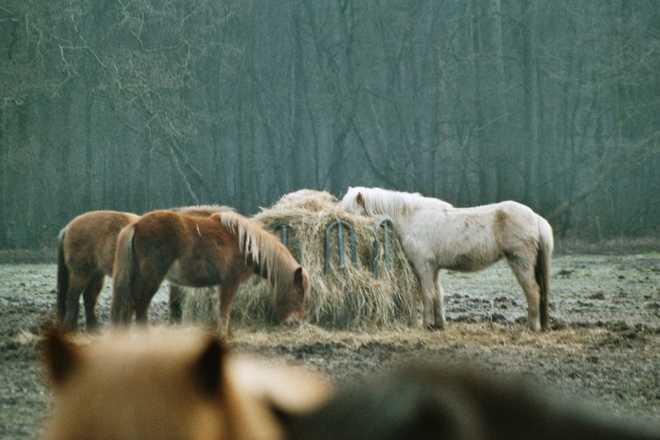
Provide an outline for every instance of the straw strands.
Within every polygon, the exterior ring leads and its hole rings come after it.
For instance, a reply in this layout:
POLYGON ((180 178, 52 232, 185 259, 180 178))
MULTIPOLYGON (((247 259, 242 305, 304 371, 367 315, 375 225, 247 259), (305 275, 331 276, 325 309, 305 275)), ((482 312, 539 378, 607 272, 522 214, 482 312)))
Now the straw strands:
MULTIPOLYGON (((271 207, 255 215, 253 219, 269 231, 280 222, 287 222, 293 227, 287 229, 287 246, 309 272, 312 288, 306 302, 306 320, 313 324, 328 328, 351 329, 377 327, 397 327, 417 325, 419 299, 419 282, 396 239, 394 249, 390 249, 391 269, 387 270, 383 249, 383 231, 380 227, 376 279, 373 274, 375 227, 383 217, 358 216, 348 212, 330 193, 308 190, 302 190, 285 195, 271 207), (350 233, 346 228, 342 229, 344 260, 343 271, 339 266, 338 227, 331 230, 328 274, 324 276, 326 229, 335 220, 347 221, 354 229, 357 267, 353 266, 350 233)), ((270 304, 270 287, 264 280, 256 276, 243 284, 236 294, 231 322, 240 326, 257 326, 277 322, 270 304)), ((211 289, 187 289, 183 304, 183 321, 212 325, 217 321, 217 292, 211 289)), ((275 231, 281 239, 282 229, 275 231)))

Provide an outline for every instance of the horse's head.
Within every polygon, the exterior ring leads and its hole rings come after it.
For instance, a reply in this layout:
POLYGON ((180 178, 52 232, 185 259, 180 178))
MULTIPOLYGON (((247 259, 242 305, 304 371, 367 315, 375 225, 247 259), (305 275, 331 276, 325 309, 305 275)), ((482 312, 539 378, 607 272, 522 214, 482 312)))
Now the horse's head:
POLYGON ((283 322, 291 317, 299 319, 303 319, 305 315, 304 302, 310 288, 310 282, 308 273, 301 265, 294 270, 292 282, 280 282, 274 300, 274 307, 276 312, 283 322))
POLYGON ((231 354, 217 336, 193 329, 152 328, 147 331, 112 331, 98 336, 90 343, 77 343, 57 329, 52 329, 43 342, 45 370, 53 392, 53 410, 44 429, 46 440, 83 439, 231 439, 283 439, 283 416, 291 417, 315 409, 328 398, 331 391, 330 385, 320 376, 292 367, 275 367, 273 363, 231 354))
POLYGON ((138 332, 113 332, 102 335, 89 344, 74 343, 59 331, 51 331, 44 340, 45 368, 54 396, 54 407, 46 431, 46 438, 52 440, 79 438, 98 439, 105 438, 146 439, 169 438, 221 438, 228 430, 228 407, 234 403, 228 400, 231 394, 226 385, 225 362, 228 352, 217 337, 200 333, 174 332, 167 330, 162 331, 138 332))
POLYGON ((347 209, 355 214, 360 215, 368 215, 366 207, 365 199, 361 187, 349 187, 349 188, 346 194, 342 199, 341 202, 347 209))

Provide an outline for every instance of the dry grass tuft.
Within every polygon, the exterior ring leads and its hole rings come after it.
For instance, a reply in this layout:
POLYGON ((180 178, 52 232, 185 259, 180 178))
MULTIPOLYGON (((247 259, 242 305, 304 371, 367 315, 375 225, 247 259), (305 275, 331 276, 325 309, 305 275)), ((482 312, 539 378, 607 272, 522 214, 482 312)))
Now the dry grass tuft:
POLYGON ((472 347, 487 352, 491 351, 514 352, 522 355, 547 348, 559 349, 566 353, 585 353, 585 347, 596 346, 611 333, 606 329, 597 327, 587 328, 568 327, 550 332, 530 332, 525 324, 505 325, 494 323, 462 323, 452 322, 442 331, 429 331, 422 328, 412 328, 406 327, 381 329, 376 332, 331 331, 308 323, 295 327, 279 327, 269 332, 256 332, 244 328, 238 329, 231 341, 235 344, 249 344, 264 347, 275 347, 281 345, 299 346, 323 343, 341 343, 354 349, 363 344, 376 343, 405 347, 410 350, 423 347, 427 349, 454 347, 468 348, 472 347))
MULTIPOLYGON (((417 278, 397 241, 395 249, 391 250, 391 270, 387 269, 383 255, 382 228, 379 239, 378 278, 373 277, 373 256, 375 228, 381 218, 357 216, 345 210, 330 193, 311 190, 302 190, 283 196, 276 204, 252 217, 267 230, 271 230, 277 223, 287 221, 294 228, 287 231, 288 247, 310 274, 311 290, 306 302, 307 321, 325 328, 342 329, 363 329, 389 327, 406 327, 417 324, 417 308, 419 301, 419 286, 417 278), (345 263, 342 271, 339 267, 339 254, 337 246, 337 227, 331 231, 329 274, 324 276, 326 228, 336 220, 344 220, 351 224, 355 232, 357 267, 351 262, 350 236, 347 230, 343 230, 345 263)), ((254 276, 240 287, 234 302, 233 323, 242 326, 253 327, 276 321, 270 302, 270 289, 266 281, 254 276)), ((213 325, 217 319, 216 301, 218 295, 211 289, 190 289, 183 303, 184 320, 213 325)), ((281 238, 281 229, 277 233, 281 238)))

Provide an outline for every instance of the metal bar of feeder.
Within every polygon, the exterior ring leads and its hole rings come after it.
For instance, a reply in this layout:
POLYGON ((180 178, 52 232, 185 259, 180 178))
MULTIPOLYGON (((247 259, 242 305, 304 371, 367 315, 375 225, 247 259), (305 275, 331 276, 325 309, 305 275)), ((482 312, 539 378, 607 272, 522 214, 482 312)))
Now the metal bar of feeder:
POLYGON ((392 220, 388 218, 384 218, 379 221, 374 230, 374 242, 373 265, 373 272, 374 278, 377 278, 379 247, 379 232, 382 225, 383 231, 383 245, 385 257, 386 268, 391 271, 391 267, 390 246, 394 251, 396 244, 396 237, 394 231, 394 225, 392 220), (388 226, 392 229, 392 233, 391 246, 390 244, 388 226))
POLYGON ((337 226, 337 237, 339 264, 342 274, 345 274, 345 264, 343 240, 343 227, 348 228, 351 245, 352 261, 354 266, 357 267, 357 258, 355 236, 354 229, 347 221, 341 220, 337 220, 329 224, 326 230, 325 243, 325 252, 324 275, 327 275, 329 270, 330 248, 330 235, 333 228, 337 226))
MULTIPOLYGON (((283 222, 279 222, 272 226, 271 230, 274 234, 278 229, 281 229, 281 240, 284 246, 288 248, 288 238, 287 229, 290 229, 295 232, 295 228, 290 223, 286 221, 281 221, 283 222)), ((299 263, 300 257, 297 251, 294 256, 299 263)))

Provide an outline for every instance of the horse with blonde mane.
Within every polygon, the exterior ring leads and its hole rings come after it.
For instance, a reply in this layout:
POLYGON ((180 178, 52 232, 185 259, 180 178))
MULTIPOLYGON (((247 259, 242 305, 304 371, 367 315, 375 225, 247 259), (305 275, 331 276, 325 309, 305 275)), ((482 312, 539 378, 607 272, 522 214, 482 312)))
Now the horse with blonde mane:
POLYGON ((270 283, 273 292, 271 300, 275 311, 283 321, 292 316, 302 319, 304 315, 304 300, 310 286, 308 274, 276 236, 267 232, 255 222, 233 212, 216 213, 210 217, 197 217, 175 212, 162 210, 150 212, 123 229, 118 236, 113 275, 113 292, 110 317, 113 324, 129 324, 134 313, 138 323, 146 323, 149 304, 164 279, 179 285, 193 287, 219 286, 219 314, 218 329, 220 334, 227 335, 230 329, 230 314, 235 293, 239 286, 253 273, 260 275, 270 283))
POLYGON ((548 222, 525 205, 510 201, 470 208, 457 208, 439 199, 424 197, 418 193, 409 193, 373 188, 355 187, 348 190, 341 203, 354 213, 366 215, 388 215, 395 223, 396 233, 404 252, 417 274, 420 282, 424 309, 423 323, 428 328, 444 329, 445 315, 442 287, 440 283, 440 269, 469 272, 481 270, 504 258, 513 272, 525 295, 528 306, 528 326, 533 331, 549 329, 549 305, 550 271, 553 242, 552 229, 548 222))
MULTIPOLYGON (((98 319, 96 315, 96 307, 106 276, 112 276, 117 237, 122 228, 139 219, 139 215, 131 213, 105 210, 87 212, 76 217, 63 228, 58 237, 57 268, 57 311, 59 319, 70 328, 77 328, 79 311, 80 296, 83 295, 86 329, 93 332, 98 326, 98 319)), ((234 209, 225 206, 207 205, 173 208, 173 210, 191 215, 207 217, 215 213, 234 209)), ((170 284, 170 320, 179 321, 181 317, 180 290, 177 286, 170 284)))
POLYGON ((329 383, 321 377, 299 367, 283 366, 231 353, 217 336, 193 329, 152 328, 145 330, 119 331, 115 329, 95 337, 84 336, 87 342, 77 341, 56 329, 50 329, 43 344, 45 373, 53 395, 52 411, 45 424, 44 438, 48 440, 81 439, 142 439, 250 439, 277 440, 286 436, 278 414, 295 415, 315 409, 327 399, 331 391, 329 383))

